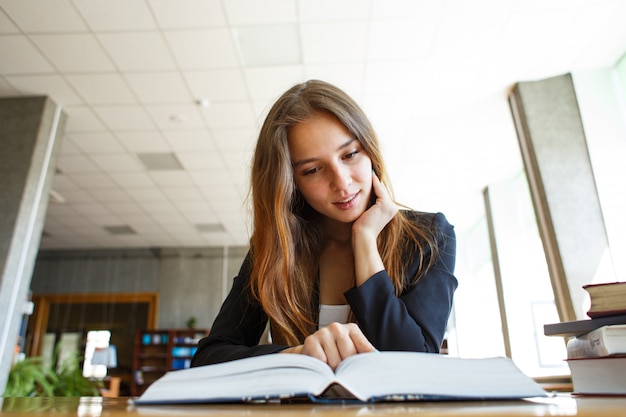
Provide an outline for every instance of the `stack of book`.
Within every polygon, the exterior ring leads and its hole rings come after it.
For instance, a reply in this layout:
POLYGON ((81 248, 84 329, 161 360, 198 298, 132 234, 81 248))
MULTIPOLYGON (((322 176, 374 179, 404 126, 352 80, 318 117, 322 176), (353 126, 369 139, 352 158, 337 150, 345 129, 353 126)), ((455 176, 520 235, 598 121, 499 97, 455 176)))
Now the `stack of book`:
POLYGON ((544 325, 544 334, 550 336, 563 336, 569 338, 567 342, 567 362, 571 372, 574 391, 581 394, 608 395, 626 395, 626 282, 617 282, 602 284, 591 284, 583 287, 589 294, 591 303, 587 314, 590 319, 544 325))

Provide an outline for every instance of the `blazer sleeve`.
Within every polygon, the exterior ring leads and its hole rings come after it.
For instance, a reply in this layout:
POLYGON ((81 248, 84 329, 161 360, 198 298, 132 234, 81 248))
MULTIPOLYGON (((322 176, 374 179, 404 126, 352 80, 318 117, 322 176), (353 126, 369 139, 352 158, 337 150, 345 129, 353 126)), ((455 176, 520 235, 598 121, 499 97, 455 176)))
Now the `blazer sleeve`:
POLYGON ((200 340, 197 351, 192 359, 191 366, 198 366, 219 363, 248 357, 274 353, 287 348, 287 346, 268 344, 262 345, 258 344, 266 326, 267 316, 259 305, 252 297, 249 287, 251 264, 249 252, 238 274, 235 278, 230 292, 221 307, 208 336, 200 340))
MULTIPOLYGON (((386 270, 376 273, 360 286, 347 291, 345 295, 359 325, 367 338, 379 350, 430 352, 439 352, 452 306, 453 296, 458 284, 453 274, 455 266, 456 248, 456 238, 454 230, 442 213, 432 215, 432 224, 437 231, 439 250, 437 258, 429 270, 416 284, 408 286, 398 298, 395 293, 395 289, 386 270)), ((419 259, 412 260, 407 270, 407 281, 414 277, 419 265, 419 259)))

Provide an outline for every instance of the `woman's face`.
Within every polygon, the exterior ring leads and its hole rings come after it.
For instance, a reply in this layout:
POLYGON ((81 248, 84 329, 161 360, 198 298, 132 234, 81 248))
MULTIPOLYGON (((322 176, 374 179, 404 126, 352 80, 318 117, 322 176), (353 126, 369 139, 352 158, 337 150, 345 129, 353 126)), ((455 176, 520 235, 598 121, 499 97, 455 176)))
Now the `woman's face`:
POLYGON ((288 137, 288 143, 292 161, 296 186, 310 206, 319 213, 333 220, 344 223, 354 222, 368 207, 372 188, 372 164, 369 156, 364 150, 359 141, 352 137, 346 128, 330 113, 318 113, 307 120, 291 127, 288 137))

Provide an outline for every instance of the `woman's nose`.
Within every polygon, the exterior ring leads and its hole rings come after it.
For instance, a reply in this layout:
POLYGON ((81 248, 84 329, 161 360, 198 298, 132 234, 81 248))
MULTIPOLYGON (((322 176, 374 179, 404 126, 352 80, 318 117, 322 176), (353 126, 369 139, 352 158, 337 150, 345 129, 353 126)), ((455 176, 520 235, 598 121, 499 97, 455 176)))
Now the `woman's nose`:
POLYGON ((338 166, 334 166, 331 172, 332 177, 330 185, 333 189, 337 190, 341 190, 346 189, 350 185, 351 181, 351 177, 349 169, 346 167, 338 166))

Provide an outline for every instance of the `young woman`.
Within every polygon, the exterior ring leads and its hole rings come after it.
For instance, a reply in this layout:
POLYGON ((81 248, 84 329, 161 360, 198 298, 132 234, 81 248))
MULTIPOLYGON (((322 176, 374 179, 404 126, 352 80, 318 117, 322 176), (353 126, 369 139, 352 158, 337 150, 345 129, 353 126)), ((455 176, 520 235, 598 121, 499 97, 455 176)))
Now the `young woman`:
POLYGON ((270 110, 258 138, 251 173, 251 194, 253 206, 253 230, 250 250, 214 323, 210 335, 201 341, 192 363, 193 367, 270 353, 291 353, 311 355, 335 367, 349 355, 377 350, 439 352, 457 284, 454 274, 456 246, 453 228, 443 215, 401 210, 392 198, 379 145, 371 124, 356 103, 340 89, 321 81, 312 80, 293 87, 283 94, 270 110), (271 344, 258 344, 269 320, 271 344))

